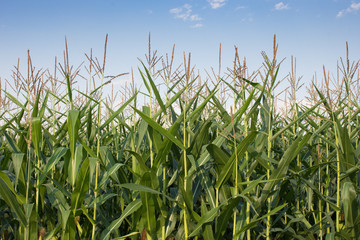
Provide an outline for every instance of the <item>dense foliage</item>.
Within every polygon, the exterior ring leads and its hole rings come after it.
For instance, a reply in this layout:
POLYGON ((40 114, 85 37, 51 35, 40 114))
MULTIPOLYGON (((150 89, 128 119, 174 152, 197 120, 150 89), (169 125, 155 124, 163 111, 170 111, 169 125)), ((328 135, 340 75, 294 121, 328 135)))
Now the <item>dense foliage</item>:
POLYGON ((54 73, 35 71, 29 56, 27 76, 21 75, 18 65, 14 73, 14 83, 12 91, 1 88, 0 135, 0 239, 249 239, 348 239, 360 239, 359 189, 360 150, 359 141, 359 78, 358 63, 350 64, 348 57, 338 69, 337 78, 331 79, 325 68, 322 84, 313 84, 308 88, 309 98, 301 103, 296 97, 299 85, 294 65, 288 77, 290 85, 284 113, 276 108, 276 90, 280 65, 276 60, 277 46, 274 40, 274 51, 270 58, 265 53, 263 67, 249 75, 245 61, 241 65, 236 51, 233 69, 223 78, 216 74, 203 83, 190 64, 190 57, 185 57, 181 68, 173 68, 173 57, 157 58, 150 50, 139 70, 144 92, 140 92, 133 82, 130 88, 124 88, 121 104, 117 104, 113 93, 103 98, 108 83, 117 77, 105 77, 105 53, 103 66, 91 56, 85 55, 89 61, 87 90, 76 91, 76 81, 84 82, 78 70, 70 67, 66 50, 63 63, 57 66, 54 73), (148 101, 146 105, 140 106, 139 97, 145 96, 148 101), (166 83, 159 88, 159 79, 166 83), (61 76, 56 76, 56 70, 60 71, 61 76))

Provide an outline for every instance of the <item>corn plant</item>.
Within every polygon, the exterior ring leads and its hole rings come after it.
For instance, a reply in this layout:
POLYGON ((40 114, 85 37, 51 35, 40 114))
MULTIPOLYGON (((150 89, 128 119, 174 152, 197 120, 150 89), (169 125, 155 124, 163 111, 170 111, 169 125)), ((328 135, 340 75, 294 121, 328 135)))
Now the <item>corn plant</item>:
POLYGON ((308 87, 308 98, 305 104, 297 99, 300 83, 296 75, 295 60, 289 76, 281 76, 282 61, 278 61, 277 54, 278 45, 274 39, 272 55, 263 53, 263 65, 251 73, 245 61, 241 62, 236 47, 234 64, 223 77, 221 71, 221 45, 219 53, 219 73, 202 77, 191 63, 191 55, 185 55, 179 67, 174 67, 174 47, 170 58, 158 56, 156 51, 152 52, 149 34, 149 50, 145 61, 140 61, 138 71, 143 88, 136 88, 134 71, 130 87, 124 85, 119 93, 112 84, 111 94, 107 96, 109 83, 124 74, 108 76, 106 72, 106 41, 102 65, 91 53, 85 55, 88 63, 86 78, 81 67, 75 68, 70 64, 67 41, 62 65, 55 59, 55 71, 34 69, 29 52, 26 75, 22 73, 19 63, 15 68, 12 81, 2 81, 0 95, 0 239, 248 239, 360 239, 359 189, 359 95, 359 62, 350 63, 347 46, 345 61, 341 59, 335 79, 324 69, 323 79, 318 83, 317 76, 308 87), (279 83, 288 77, 290 84, 290 101, 284 114, 275 105, 282 93, 278 89, 279 83), (142 97, 148 102, 141 104, 142 97))

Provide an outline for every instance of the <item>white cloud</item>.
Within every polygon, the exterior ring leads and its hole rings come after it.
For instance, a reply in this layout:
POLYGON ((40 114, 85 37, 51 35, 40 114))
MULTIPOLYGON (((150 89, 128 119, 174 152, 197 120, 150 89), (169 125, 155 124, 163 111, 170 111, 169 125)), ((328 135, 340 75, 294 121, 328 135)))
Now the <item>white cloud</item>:
POLYGON ((285 10, 289 9, 289 8, 288 4, 284 4, 283 2, 278 2, 280 3, 275 4, 274 8, 276 9, 274 10, 285 10))
POLYGON ((340 11, 339 11, 336 17, 339 18, 341 17, 345 14, 346 10, 342 10, 340 11))
POLYGON ((180 6, 179 8, 174 8, 172 10, 171 8, 169 12, 173 14, 179 14, 182 10, 182 9, 180 6))
POLYGON ((202 20, 201 16, 200 18, 198 14, 193 14, 195 15, 191 15, 190 18, 191 21, 198 21, 202 20))
POLYGON ((338 13, 336 17, 339 18, 343 16, 348 13, 355 12, 359 11, 360 9, 360 2, 358 3, 353 3, 346 9, 340 10, 338 13))
POLYGON ((352 3, 350 7, 352 9, 355 11, 358 11, 360 8, 360 2, 358 3, 352 3))
POLYGON ((235 11, 242 9, 245 9, 247 7, 243 6, 239 6, 235 8, 235 11))
POLYGON ((186 4, 181 7, 171 9, 168 11, 172 14, 174 14, 174 17, 177 18, 181 19, 185 21, 189 20, 192 21, 199 21, 203 19, 197 14, 192 14, 192 7, 190 4, 186 4))
POLYGON ((208 0, 208 2, 210 5, 212 9, 216 9, 221 7, 225 5, 225 0, 208 0))
POLYGON ((202 23, 198 23, 190 27, 193 28, 199 28, 203 27, 203 24, 202 23))
POLYGON ((254 19, 253 19, 252 15, 249 15, 241 19, 241 22, 253 22, 254 19))

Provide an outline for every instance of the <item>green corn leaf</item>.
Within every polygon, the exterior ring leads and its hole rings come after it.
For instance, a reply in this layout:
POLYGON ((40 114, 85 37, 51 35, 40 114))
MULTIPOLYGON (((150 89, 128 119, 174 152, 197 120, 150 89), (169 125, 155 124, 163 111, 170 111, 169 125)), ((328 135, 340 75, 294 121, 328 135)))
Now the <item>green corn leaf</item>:
POLYGON ((142 70, 141 72, 140 68, 138 68, 140 74, 145 85, 145 86, 150 94, 151 90, 151 89, 144 76, 142 70))
POLYGON ((147 231, 151 234, 155 231, 156 227, 155 208, 155 202, 154 195, 151 194, 147 192, 140 192, 140 196, 142 203, 143 207, 143 211, 142 218, 146 219, 145 220, 145 226, 147 231))
POLYGON ((150 169, 145 163, 141 155, 136 152, 129 150, 125 150, 134 156, 143 172, 151 171, 150 170, 150 169))
POLYGON ((166 137, 171 141, 178 146, 183 150, 185 149, 184 145, 177 139, 176 140, 175 136, 170 133, 166 130, 161 127, 160 125, 145 114, 141 112, 136 109, 134 109, 141 117, 144 120, 155 130, 157 131, 166 137))
POLYGON ((52 206, 57 207, 60 211, 62 215, 67 213, 64 212, 68 210, 70 211, 70 207, 65 198, 65 196, 68 197, 67 195, 64 196, 63 192, 57 188, 56 189, 52 183, 48 183, 43 185, 46 187, 48 196, 52 206))
POLYGON ((223 119, 226 124, 232 123, 231 122, 231 118, 230 116, 218 99, 215 95, 212 98, 217 108, 220 112, 220 115, 222 119, 223 119))
MULTIPOLYGON (((186 75, 187 74, 184 74, 180 77, 179 78, 168 90, 167 93, 168 93, 172 92, 175 87, 178 86, 179 83, 183 80, 186 75)), ((185 87, 182 89, 185 90, 185 87)))
POLYGON ((293 159, 297 156, 304 146, 308 141, 311 136, 310 132, 303 137, 299 137, 290 145, 279 162, 278 166, 273 172, 270 177, 269 182, 265 184, 262 195, 259 199, 258 204, 263 203, 269 194, 275 184, 283 178, 286 174, 288 170, 290 164, 293 159))
MULTIPOLYGON (((212 226, 213 221, 208 222, 203 225, 202 235, 204 239, 205 240, 214 240, 214 235, 212 226)), ((204 216, 208 211, 205 201, 202 201, 201 204, 201 215, 204 216)))
POLYGON ((326 196, 319 192, 318 188, 307 179, 306 179, 301 176, 299 176, 299 177, 303 183, 305 183, 313 192, 315 194, 321 199, 325 202, 329 204, 334 210, 340 210, 340 209, 337 205, 327 198, 326 197, 326 196))
POLYGON ((93 208, 95 203, 98 205, 96 206, 100 206, 104 203, 111 198, 115 197, 116 196, 118 195, 114 193, 106 193, 108 194, 104 194, 97 197, 96 200, 94 200, 90 203, 88 207, 91 208, 93 208))
POLYGON ((96 157, 89 157, 89 176, 90 176, 89 180, 91 184, 93 181, 93 177, 95 172, 97 160, 98 161, 100 160, 96 157))
POLYGON ((245 189, 241 191, 241 195, 244 195, 250 192, 251 191, 255 190, 258 186, 259 183, 268 182, 267 180, 265 181, 261 180, 266 176, 259 176, 258 179, 254 180, 255 181, 245 182, 249 184, 248 185, 245 189))
POLYGON ((82 145, 77 145, 76 148, 75 152, 75 156, 70 163, 68 167, 68 176, 70 179, 71 184, 74 188, 77 177, 80 165, 83 160, 84 156, 83 155, 83 149, 82 145))
POLYGON ((67 121, 68 127, 68 131, 70 146, 70 150, 72 158, 73 159, 75 158, 75 154, 76 144, 78 137, 78 132, 80 125, 80 111, 76 110, 70 110, 68 114, 68 123, 67 121))
POLYGON ((229 220, 230 220, 234 213, 234 208, 240 203, 241 197, 238 197, 230 199, 229 203, 223 208, 218 218, 217 217, 217 222, 215 230, 215 239, 218 240, 222 239, 223 236, 229 224, 229 220))
POLYGON ((355 189, 352 183, 350 182, 345 182, 342 189, 341 194, 341 201, 343 205, 345 221, 345 227, 349 229, 351 233, 350 233, 352 238, 358 238, 360 234, 358 230, 359 230, 359 225, 355 223, 355 219, 358 217, 359 213, 359 205, 357 199, 357 194, 355 189))
POLYGON ((238 159, 241 159, 244 155, 246 151, 248 146, 252 143, 255 138, 257 134, 257 132, 250 132, 247 137, 246 137, 238 144, 237 148, 237 152, 232 155, 225 165, 220 173, 217 181, 216 182, 215 187, 216 189, 220 189, 220 188, 225 181, 229 178, 231 173, 233 169, 233 165, 234 165, 236 158, 236 154, 238 159))
POLYGON ((263 219, 268 217, 269 216, 273 215, 282 209, 286 206, 287 206, 287 203, 281 205, 276 207, 266 214, 261 216, 262 217, 257 218, 249 223, 250 224, 247 224, 243 227, 237 232, 236 233, 235 237, 237 238, 242 233, 256 225, 256 223, 263 219))
POLYGON ((192 112, 191 113, 185 120, 185 122, 187 122, 191 119, 196 119, 196 117, 195 116, 200 114, 202 112, 206 105, 216 93, 218 91, 212 91, 207 98, 205 98, 201 104, 192 112))
POLYGON ((55 149, 54 153, 51 156, 47 161, 45 166, 43 167, 42 172, 39 178, 39 185, 36 187, 39 187, 43 182, 48 175, 51 170, 55 168, 56 165, 61 159, 69 150, 68 148, 60 147, 56 149, 55 149))
MULTIPOLYGON (((22 195, 18 194, 15 190, 13 186, 13 184, 8 175, 1 171, 0 170, 0 174, 3 180, 7 186, 9 190, 13 193, 16 198, 16 199, 19 203, 20 204, 25 204, 26 202, 26 198, 22 195)), ((23 165, 25 165, 24 163, 23 165)))
MULTIPOLYGON (((104 146, 100 147, 100 156, 102 157, 99 159, 104 161, 102 162, 108 172, 110 172, 110 169, 114 167, 116 164, 116 162, 111 152, 107 146, 104 146)), ((117 168, 118 171, 112 171, 110 177, 117 183, 124 182, 126 178, 121 168, 117 168), (119 178, 120 176, 120 180, 119 178)))
POLYGON ((87 129, 86 133, 87 139, 90 141, 88 142, 92 142, 93 123, 92 114, 93 107, 91 106, 90 106, 87 114, 86 127, 86 131, 87 129))
POLYGON ((10 181, 7 176, 7 175, 2 172, 0 172, 0 194, 2 198, 15 214, 17 219, 24 227, 27 226, 27 222, 25 214, 23 209, 17 199, 15 195, 13 190, 10 190, 9 186, 5 183, 7 177, 8 181, 10 181))
POLYGON ((136 200, 131 202, 124 210, 119 218, 111 222, 111 223, 102 233, 100 238, 101 240, 108 239, 110 236, 111 232, 120 227, 125 218, 132 214, 136 211, 142 206, 142 202, 140 199, 136 199, 136 200))
POLYGON ((109 178, 110 176, 118 174, 117 173, 117 172, 120 168, 120 167, 124 166, 124 164, 116 163, 104 173, 103 177, 98 186, 98 189, 102 188, 102 187, 109 178))
MULTIPOLYGON (((355 151, 353 146, 347 129, 340 126, 340 123, 337 123, 338 128, 340 133, 340 138, 342 149, 343 149, 342 154, 340 165, 341 172, 345 172, 355 166, 355 151)), ((353 182, 355 181, 355 174, 350 174, 350 177, 353 182)))
POLYGON ((88 191, 89 187, 89 160, 87 157, 83 162, 80 169, 76 183, 74 192, 72 193, 71 198, 71 211, 72 209, 74 216, 79 207, 80 209, 85 197, 85 195, 88 191))
POLYGON ((13 96, 9 93, 7 91, 1 90, 4 91, 6 95, 11 101, 12 102, 14 103, 25 111, 26 111, 27 113, 28 109, 27 110, 25 105, 27 104, 25 104, 23 105, 17 98, 13 96))
MULTIPOLYGON (((232 132, 233 127, 231 123, 230 123, 225 127, 224 127, 216 138, 212 143, 218 147, 219 147, 224 143, 226 139, 224 136, 226 136, 231 130, 232 132)), ((252 92, 252 93, 245 102, 243 106, 234 114, 234 118, 240 119, 248 107, 253 97, 254 92, 252 92)), ((210 155, 208 151, 204 151, 201 155, 199 159, 197 161, 197 166, 199 166, 199 167, 203 165, 210 159, 210 155)), ((196 169, 192 168, 189 171, 189 175, 191 175, 195 170, 196 169)))
POLYGON ((122 104, 120 108, 116 111, 108 118, 107 119, 100 127, 100 130, 104 129, 105 127, 109 125, 110 122, 114 120, 114 118, 116 118, 119 114, 123 112, 126 107, 135 99, 138 93, 137 91, 136 93, 123 104, 122 104))
POLYGON ((192 138, 195 139, 191 142, 189 150, 194 157, 197 158, 199 157, 202 152, 202 147, 208 143, 209 135, 209 129, 212 124, 213 123, 209 120, 208 120, 206 121, 205 121, 197 132, 196 132, 194 137, 192 138))
POLYGON ((354 239, 347 231, 346 229, 341 229, 341 230, 335 233, 335 239, 350 240, 354 239))
POLYGON ((222 168, 229 160, 230 156, 220 148, 217 146, 213 144, 210 144, 206 147, 209 153, 214 159, 216 163, 216 165, 219 169, 218 173, 219 171, 220 173, 222 168))
POLYGON ((274 134, 271 138, 270 141, 272 141, 276 139, 279 136, 286 131, 292 126, 297 123, 298 123, 303 119, 305 118, 319 106, 322 102, 319 102, 314 105, 314 106, 310 108, 299 116, 293 120, 283 128, 279 131, 274 134))
MULTIPOLYGON (((166 138, 162 143, 162 145, 154 161, 154 166, 157 167, 158 167, 166 161, 166 156, 168 155, 173 143, 169 138, 166 138)), ((180 127, 180 123, 179 122, 175 122, 170 128, 168 131, 169 131, 170 135, 176 136, 175 135, 180 127)))
POLYGON ((96 158, 97 158, 97 156, 95 152, 89 147, 88 147, 84 141, 80 138, 78 139, 81 144, 86 151, 91 157, 96 158))
MULTIPOLYGON (((163 112, 166 112, 166 109, 164 104, 161 98, 157 88, 148 70, 142 62, 142 64, 143 66, 147 75, 147 78, 150 83, 152 89, 155 95, 156 99, 159 104, 161 109, 162 109, 163 112)), ((145 82, 147 81, 145 80, 143 75, 142 75, 144 83, 145 82)))
POLYGON ((50 240, 54 239, 54 235, 56 235, 59 231, 61 228, 61 223, 59 222, 53 230, 46 234, 46 235, 44 239, 45 240, 50 240))
MULTIPOLYGON (((174 96, 173 96, 166 102, 165 107, 167 109, 177 100, 178 100, 182 93, 186 90, 186 86, 184 87, 174 94, 174 96)), ((156 112, 153 116, 153 119, 157 119, 158 116, 163 112, 161 108, 160 110, 156 112)), ((195 83, 196 77, 193 81, 188 84, 192 84, 194 81, 195 83)), ((178 81, 179 81, 185 76, 182 76, 178 81)))
POLYGON ((42 101, 42 105, 40 109, 40 111, 38 115, 41 119, 44 117, 45 110, 47 107, 47 102, 49 94, 49 93, 47 90, 44 98, 42 101))
MULTIPOLYGON (((92 98, 90 93, 90 95, 88 95, 81 91, 78 90, 74 90, 77 92, 82 95, 88 99, 92 102, 93 102, 97 105, 101 102, 97 100, 93 97, 92 98)), ((93 105, 92 107, 94 107, 93 105)))
MULTIPOLYGON (((76 239, 77 234, 75 220, 74 222, 74 217, 71 213, 70 210, 65 212, 67 213, 69 212, 67 219, 66 225, 63 231, 62 238, 62 239, 67 240, 71 240, 76 239)), ((64 217, 66 217, 65 214, 64 217)))
POLYGON ((38 157, 40 157, 40 147, 42 143, 41 123, 41 119, 38 117, 33 117, 32 122, 32 141, 34 145, 35 152, 38 157))
POLYGON ((267 90, 265 89, 264 88, 261 84, 254 82, 251 81, 245 78, 241 77, 240 78, 240 79, 251 85, 253 87, 261 91, 265 90, 263 91, 268 94, 267 90))
POLYGON ((27 222, 30 222, 30 218, 33 208, 34 204, 33 203, 29 204, 31 203, 26 203, 22 206, 24 206, 24 211, 27 222))
POLYGON ((16 188, 19 177, 20 172, 22 165, 25 154, 23 153, 14 153, 10 156, 12 156, 12 162, 14 167, 14 171, 16 179, 15 184, 15 188, 16 188))
POLYGON ((169 200, 171 201, 175 201, 176 200, 159 191, 153 189, 147 186, 139 184, 131 183, 124 183, 126 184, 121 184, 118 186, 129 189, 130 190, 142 192, 148 192, 146 193, 156 194, 164 196, 169 200))
POLYGON ((71 88, 70 77, 68 73, 66 75, 66 80, 68 92, 69 101, 71 106, 71 110, 73 110, 73 105, 72 90, 71 88))
POLYGON ((136 152, 139 152, 140 150, 142 140, 143 142, 144 137, 147 132, 148 124, 145 120, 142 119, 140 122, 140 123, 137 129, 137 140, 135 146, 137 146, 136 148, 136 152))
POLYGON ((153 150, 154 154, 158 154, 160 149, 161 148, 163 144, 163 140, 162 136, 158 132, 153 130, 152 127, 148 127, 149 138, 153 141, 152 142, 153 150))
POLYGON ((20 149, 12 138, 5 132, 3 132, 4 135, 7 141, 10 146, 12 151, 15 153, 21 153, 20 149))
POLYGON ((130 233, 125 235, 117 238, 113 238, 113 240, 119 240, 128 239, 129 237, 133 237, 138 235, 141 233, 139 232, 132 232, 130 233))
POLYGON ((201 217, 191 234, 188 236, 191 237, 196 236, 205 223, 207 223, 213 221, 216 216, 218 215, 218 211, 220 207, 220 206, 213 208, 206 213, 202 216, 201 217))
POLYGON ((327 234, 326 235, 325 240, 335 240, 335 233, 329 233, 327 234))
MULTIPOLYGON (((120 113, 116 116, 115 117, 111 123, 112 124, 119 126, 123 126, 129 130, 130 132, 132 128, 132 127, 127 124, 126 120, 126 114, 123 114, 127 111, 122 110, 124 111, 120 113), (117 120, 116 124, 114 120, 116 118, 117 120)), ((108 104, 104 103, 104 104, 111 115, 115 113, 115 112, 108 104)), ((133 101, 134 102, 136 101, 136 97, 133 101)), ((104 128, 106 127, 104 124, 104 128)), ((111 125, 112 127, 114 126, 112 125, 111 125)), ((108 126, 109 128, 109 125, 108 126)))

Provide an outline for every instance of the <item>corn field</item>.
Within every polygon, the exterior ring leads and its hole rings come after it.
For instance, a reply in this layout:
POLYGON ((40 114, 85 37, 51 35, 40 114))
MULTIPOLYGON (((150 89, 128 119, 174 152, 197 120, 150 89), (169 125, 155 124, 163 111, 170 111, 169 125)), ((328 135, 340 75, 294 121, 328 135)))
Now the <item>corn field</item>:
POLYGON ((122 75, 106 76, 106 37, 103 61, 85 53, 86 65, 75 68, 70 64, 67 43, 61 64, 55 59, 54 70, 36 70, 28 53, 27 68, 23 73, 18 63, 15 67, 12 81, 1 81, 0 104, 0 239, 228 239, 360 239, 360 168, 359 155, 360 105, 359 61, 349 61, 347 44, 345 59, 340 59, 334 73, 328 72, 324 66, 322 77, 314 76, 307 86, 303 86, 296 72, 296 60, 291 57, 291 70, 287 76, 279 76, 282 61, 277 60, 278 46, 274 37, 272 54, 262 53, 264 64, 258 69, 250 73, 245 59, 241 61, 236 47, 233 66, 221 72, 221 46, 219 53, 219 72, 213 69, 201 77, 191 62, 191 55, 184 54, 180 66, 175 66, 174 53, 160 57, 151 48, 149 36, 149 51, 138 66, 139 79, 135 81, 133 71, 129 74, 132 83, 122 86, 122 91, 111 91, 110 84, 122 75), (306 87, 306 100, 298 100, 297 93, 306 87), (278 88, 284 81, 289 86, 280 92, 278 88), (140 88, 134 82, 141 82, 140 88))

